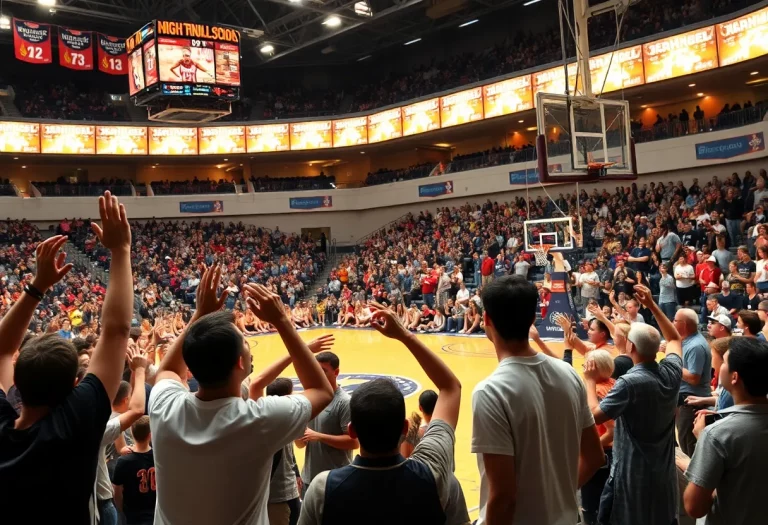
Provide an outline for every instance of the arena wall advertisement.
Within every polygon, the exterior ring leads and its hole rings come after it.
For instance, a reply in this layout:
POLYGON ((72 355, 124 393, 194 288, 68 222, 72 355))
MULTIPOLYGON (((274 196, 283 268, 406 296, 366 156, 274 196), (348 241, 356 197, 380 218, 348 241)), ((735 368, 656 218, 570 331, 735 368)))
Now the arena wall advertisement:
POLYGON ((149 155, 198 155, 198 128, 169 127, 151 127, 149 130, 149 155))
POLYGON ((148 155, 147 127, 115 126, 96 126, 96 155, 148 155))
POLYGON ((402 108, 403 114, 403 137, 435 130, 440 129, 440 113, 439 98, 435 98, 429 100, 409 105, 402 108))
POLYGON ((39 132, 40 124, 36 123, 10 122, 0 122, 0 152, 7 153, 40 153, 40 134, 39 132))
POLYGON ((711 69, 718 67, 718 57, 714 26, 710 26, 642 45, 646 84, 678 77, 711 69))
POLYGON ((289 201, 289 209, 306 210, 311 210, 321 208, 332 208, 332 196, 314 196, 312 197, 290 198, 289 201))
POLYGON ((221 127, 205 127, 199 128, 199 155, 218 154, 237 154, 246 152, 246 145, 245 126, 225 126, 221 127))
POLYGON ((41 127, 41 153, 46 154, 95 154, 96 150, 95 145, 95 126, 89 125, 71 125, 43 124, 41 127))
POLYGON ((364 145, 368 143, 367 117, 358 117, 333 121, 332 125, 333 133, 332 139, 334 147, 342 147, 349 146, 364 145))
POLYGON ((430 198, 439 196, 452 194, 454 190, 452 181, 447 181, 445 182, 435 183, 433 184, 419 185, 418 190, 418 196, 430 198))
POLYGON ((695 144, 696 156, 696 160, 726 159, 765 150, 765 141, 763 132, 747 135, 702 143, 695 144))
POLYGON ((531 109, 534 107, 533 93, 531 84, 532 80, 532 75, 524 75, 524 76, 503 81, 488 85, 483 87, 484 107, 484 114, 485 118, 490 118, 514 113, 531 109))
POLYGON ((642 85, 645 81, 642 46, 639 45, 590 58, 590 69, 592 90, 594 94, 606 93, 626 88, 642 85))
POLYGON ((290 150, 290 145, 289 124, 275 124, 271 125, 258 125, 246 127, 246 144, 248 153, 272 152, 285 151, 290 150))
POLYGON ((291 150, 310 150, 328 148, 332 148, 332 125, 331 121, 314 121, 316 122, 296 123, 290 124, 290 140, 291 150))
POLYGON ((401 108, 395 108, 368 116, 368 143, 375 143, 394 139, 401 138, 403 134, 402 115, 401 108))
POLYGON ((449 95, 440 98, 440 115, 441 127, 445 128, 471 122, 482 120, 484 118, 483 97, 483 93, 482 88, 478 87, 473 89, 463 91, 449 95))
POLYGON ((224 203, 220 200, 216 200, 214 201, 182 201, 179 203, 180 209, 180 213, 202 214, 207 213, 223 213, 224 209, 224 203))

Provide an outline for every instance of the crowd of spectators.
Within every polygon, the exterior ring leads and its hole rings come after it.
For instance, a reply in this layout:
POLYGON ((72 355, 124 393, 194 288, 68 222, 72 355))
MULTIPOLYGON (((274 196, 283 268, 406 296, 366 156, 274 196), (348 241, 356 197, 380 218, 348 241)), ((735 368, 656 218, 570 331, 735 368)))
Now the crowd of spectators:
POLYGON ((251 180, 253 187, 256 192, 266 192, 283 191, 308 190, 335 189, 335 184, 336 180, 334 175, 327 176, 322 171, 318 176, 296 177, 290 177, 270 178, 269 176, 257 177, 251 176, 251 180))
POLYGON ((180 181, 175 180, 155 181, 151 182, 151 186, 155 195, 175 195, 198 194, 215 194, 236 193, 235 182, 223 179, 215 180, 208 179, 200 180, 196 176, 193 179, 180 181))
POLYGON ((16 97, 15 104, 24 117, 48 119, 73 120, 121 121, 128 120, 125 110, 109 103, 107 93, 94 87, 87 91, 71 83, 49 83, 37 81, 27 85, 15 84, 16 97))
POLYGON ((394 182, 410 180, 428 177, 435 168, 436 164, 431 162, 427 162, 413 165, 406 168, 392 170, 386 168, 382 168, 374 172, 369 172, 366 178, 365 185, 369 186, 394 182))
POLYGON ((55 181, 44 181, 46 182, 34 181, 31 183, 40 193, 44 197, 97 196, 103 194, 107 190, 118 196, 130 196, 132 192, 130 181, 119 179, 102 179, 97 182, 75 182, 69 181, 64 177, 60 177, 55 181))
POLYGON ((262 100, 264 104, 263 119, 273 119, 306 116, 318 116, 339 113, 340 105, 344 97, 343 91, 334 90, 326 91, 314 91, 295 87, 291 89, 278 92, 266 91, 260 91, 253 96, 257 100, 262 100))
MULTIPOLYGON (((131 222, 108 192, 100 203, 100 222, 62 220, 57 235, 41 243, 38 229, 23 221, 0 222, 0 485, 32 521, 49 521, 59 514, 95 519, 90 501, 97 490, 100 521, 118 522, 118 508, 132 524, 153 515, 183 522, 248 519, 287 524, 290 516, 307 525, 334 522, 351 512, 362 520, 394 522, 418 512, 424 522, 469 524, 466 500, 454 474, 454 438, 462 395, 458 377, 412 332, 488 333, 500 366, 474 389, 472 405, 472 449, 481 465, 480 519, 498 523, 574 521, 628 524, 683 523, 706 516, 719 523, 760 523, 761 515, 759 479, 767 460, 768 349, 763 332, 768 303, 750 289, 768 280, 750 259, 748 244, 738 249, 740 259, 726 279, 746 285, 735 323, 717 308, 716 295, 707 327, 712 349, 699 332, 697 313, 687 307, 699 294, 679 293, 673 313, 665 311, 666 263, 678 258, 675 281, 693 278, 679 269, 714 242, 718 250, 751 237, 764 265, 768 260, 765 171, 687 186, 666 181, 581 194, 466 205, 411 215, 371 235, 333 269, 316 305, 300 300, 300 288, 309 287, 324 258, 313 240, 237 223, 131 222), (546 265, 563 265, 589 314, 587 340, 581 340, 570 319, 561 318, 566 346, 584 355, 583 380, 573 368, 571 354, 552 349, 539 335, 533 321, 547 294, 547 281, 531 284, 531 263, 521 255, 523 220, 552 215, 558 209, 586 223, 573 237, 589 237, 610 273, 607 311, 598 306, 604 283, 590 258, 571 267, 559 255, 546 265), (420 429, 421 416, 407 420, 403 395, 388 378, 359 385, 351 396, 337 385, 340 363, 330 334, 305 344, 295 330, 320 324, 372 328, 404 345, 439 392, 424 393, 418 402, 428 427, 420 429), (253 375, 250 351, 242 336, 276 330, 289 354, 253 375), (58 252, 68 238, 110 271, 108 287, 70 267, 58 252), (198 483, 203 475, 249 484, 247 494, 198 483), (653 298, 650 262, 655 254, 660 262, 659 300, 653 298), (292 363, 304 392, 293 397, 291 380, 277 378, 292 363), (293 441, 306 450, 301 484, 293 455, 293 441), (133 425, 134 446, 124 448, 122 433, 133 425), (31 505, 41 492, 50 494, 52 505, 31 505), (510 472, 525 480, 525 490, 509 480, 510 472), (107 458, 117 463, 110 478, 107 458), (81 454, 67 455, 76 443, 81 454)), ((699 283, 717 279, 711 259, 700 258, 699 283)))
POLYGON ((16 196, 16 192, 13 185, 9 179, 0 179, 0 196, 16 196))

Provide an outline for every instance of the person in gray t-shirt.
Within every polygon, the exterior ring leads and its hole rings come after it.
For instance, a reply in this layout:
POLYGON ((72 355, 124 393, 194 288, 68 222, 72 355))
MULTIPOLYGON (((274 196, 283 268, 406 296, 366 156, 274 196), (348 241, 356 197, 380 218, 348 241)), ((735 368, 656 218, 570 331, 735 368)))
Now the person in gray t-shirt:
POLYGON ((663 262, 672 259, 678 247, 681 243, 681 241, 677 234, 673 232, 669 232, 667 228, 663 226, 664 232, 657 242, 656 247, 656 251, 658 252, 663 262))
POLYGON ((766 522, 763 500, 767 490, 766 473, 768 469, 768 351, 768 344, 753 338, 739 337, 733 338, 720 370, 720 384, 733 396, 735 405, 717 413, 724 418, 706 427, 706 411, 701 411, 694 428, 699 440, 695 452, 685 472, 689 482, 684 494, 685 511, 694 518, 706 517, 706 525, 749 525, 766 522))
POLYGON ((352 451, 359 447, 358 440, 348 436, 348 426, 350 422, 350 396, 337 383, 337 377, 339 373, 339 358, 333 352, 320 352, 316 357, 324 371, 335 393, 333 399, 326 409, 310 421, 304 436, 295 442, 301 448, 306 447, 304 466, 301 475, 304 485, 304 493, 316 475, 324 471, 342 467, 348 465, 352 462, 352 451))

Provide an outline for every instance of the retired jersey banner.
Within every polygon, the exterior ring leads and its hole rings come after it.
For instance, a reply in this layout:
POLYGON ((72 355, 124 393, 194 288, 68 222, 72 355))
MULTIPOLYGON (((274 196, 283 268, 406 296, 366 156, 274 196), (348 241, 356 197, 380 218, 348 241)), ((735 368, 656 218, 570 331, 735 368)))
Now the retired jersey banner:
POLYGON ((332 196, 315 196, 313 197, 291 198, 289 200, 289 208, 292 209, 307 210, 321 208, 332 208, 332 196))
POLYGON ((93 51, 92 47, 93 37, 91 32, 85 31, 77 31, 59 27, 58 30, 59 55, 60 65, 67 68, 77 70, 93 70, 93 51))
POLYGON ((16 58, 19 60, 35 64, 49 64, 52 62, 51 39, 51 26, 48 24, 40 24, 22 20, 14 19, 14 47, 16 58))
POLYGON ((99 34, 97 34, 97 47, 98 69, 102 72, 114 75, 124 75, 128 73, 125 39, 99 34))

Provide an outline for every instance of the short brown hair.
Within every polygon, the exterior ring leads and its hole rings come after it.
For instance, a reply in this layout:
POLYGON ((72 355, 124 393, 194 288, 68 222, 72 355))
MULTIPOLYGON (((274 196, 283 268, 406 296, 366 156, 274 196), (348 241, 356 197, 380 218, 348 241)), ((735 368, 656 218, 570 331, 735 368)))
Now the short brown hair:
POLYGON ((759 316, 755 311, 747 310, 742 310, 738 312, 738 316, 742 321, 749 331, 751 335, 757 335, 762 330, 764 323, 760 320, 759 316))
POLYGON ((135 440, 141 442, 145 442, 149 439, 150 435, 150 420, 149 416, 145 415, 141 417, 132 425, 131 430, 133 436, 135 440))
POLYGON ((19 391, 23 404, 34 407, 43 406, 54 407, 61 403, 73 390, 79 366, 78 356, 74 346, 70 341, 64 339, 56 334, 49 334, 29 340, 21 350, 14 369, 14 382, 19 391))

